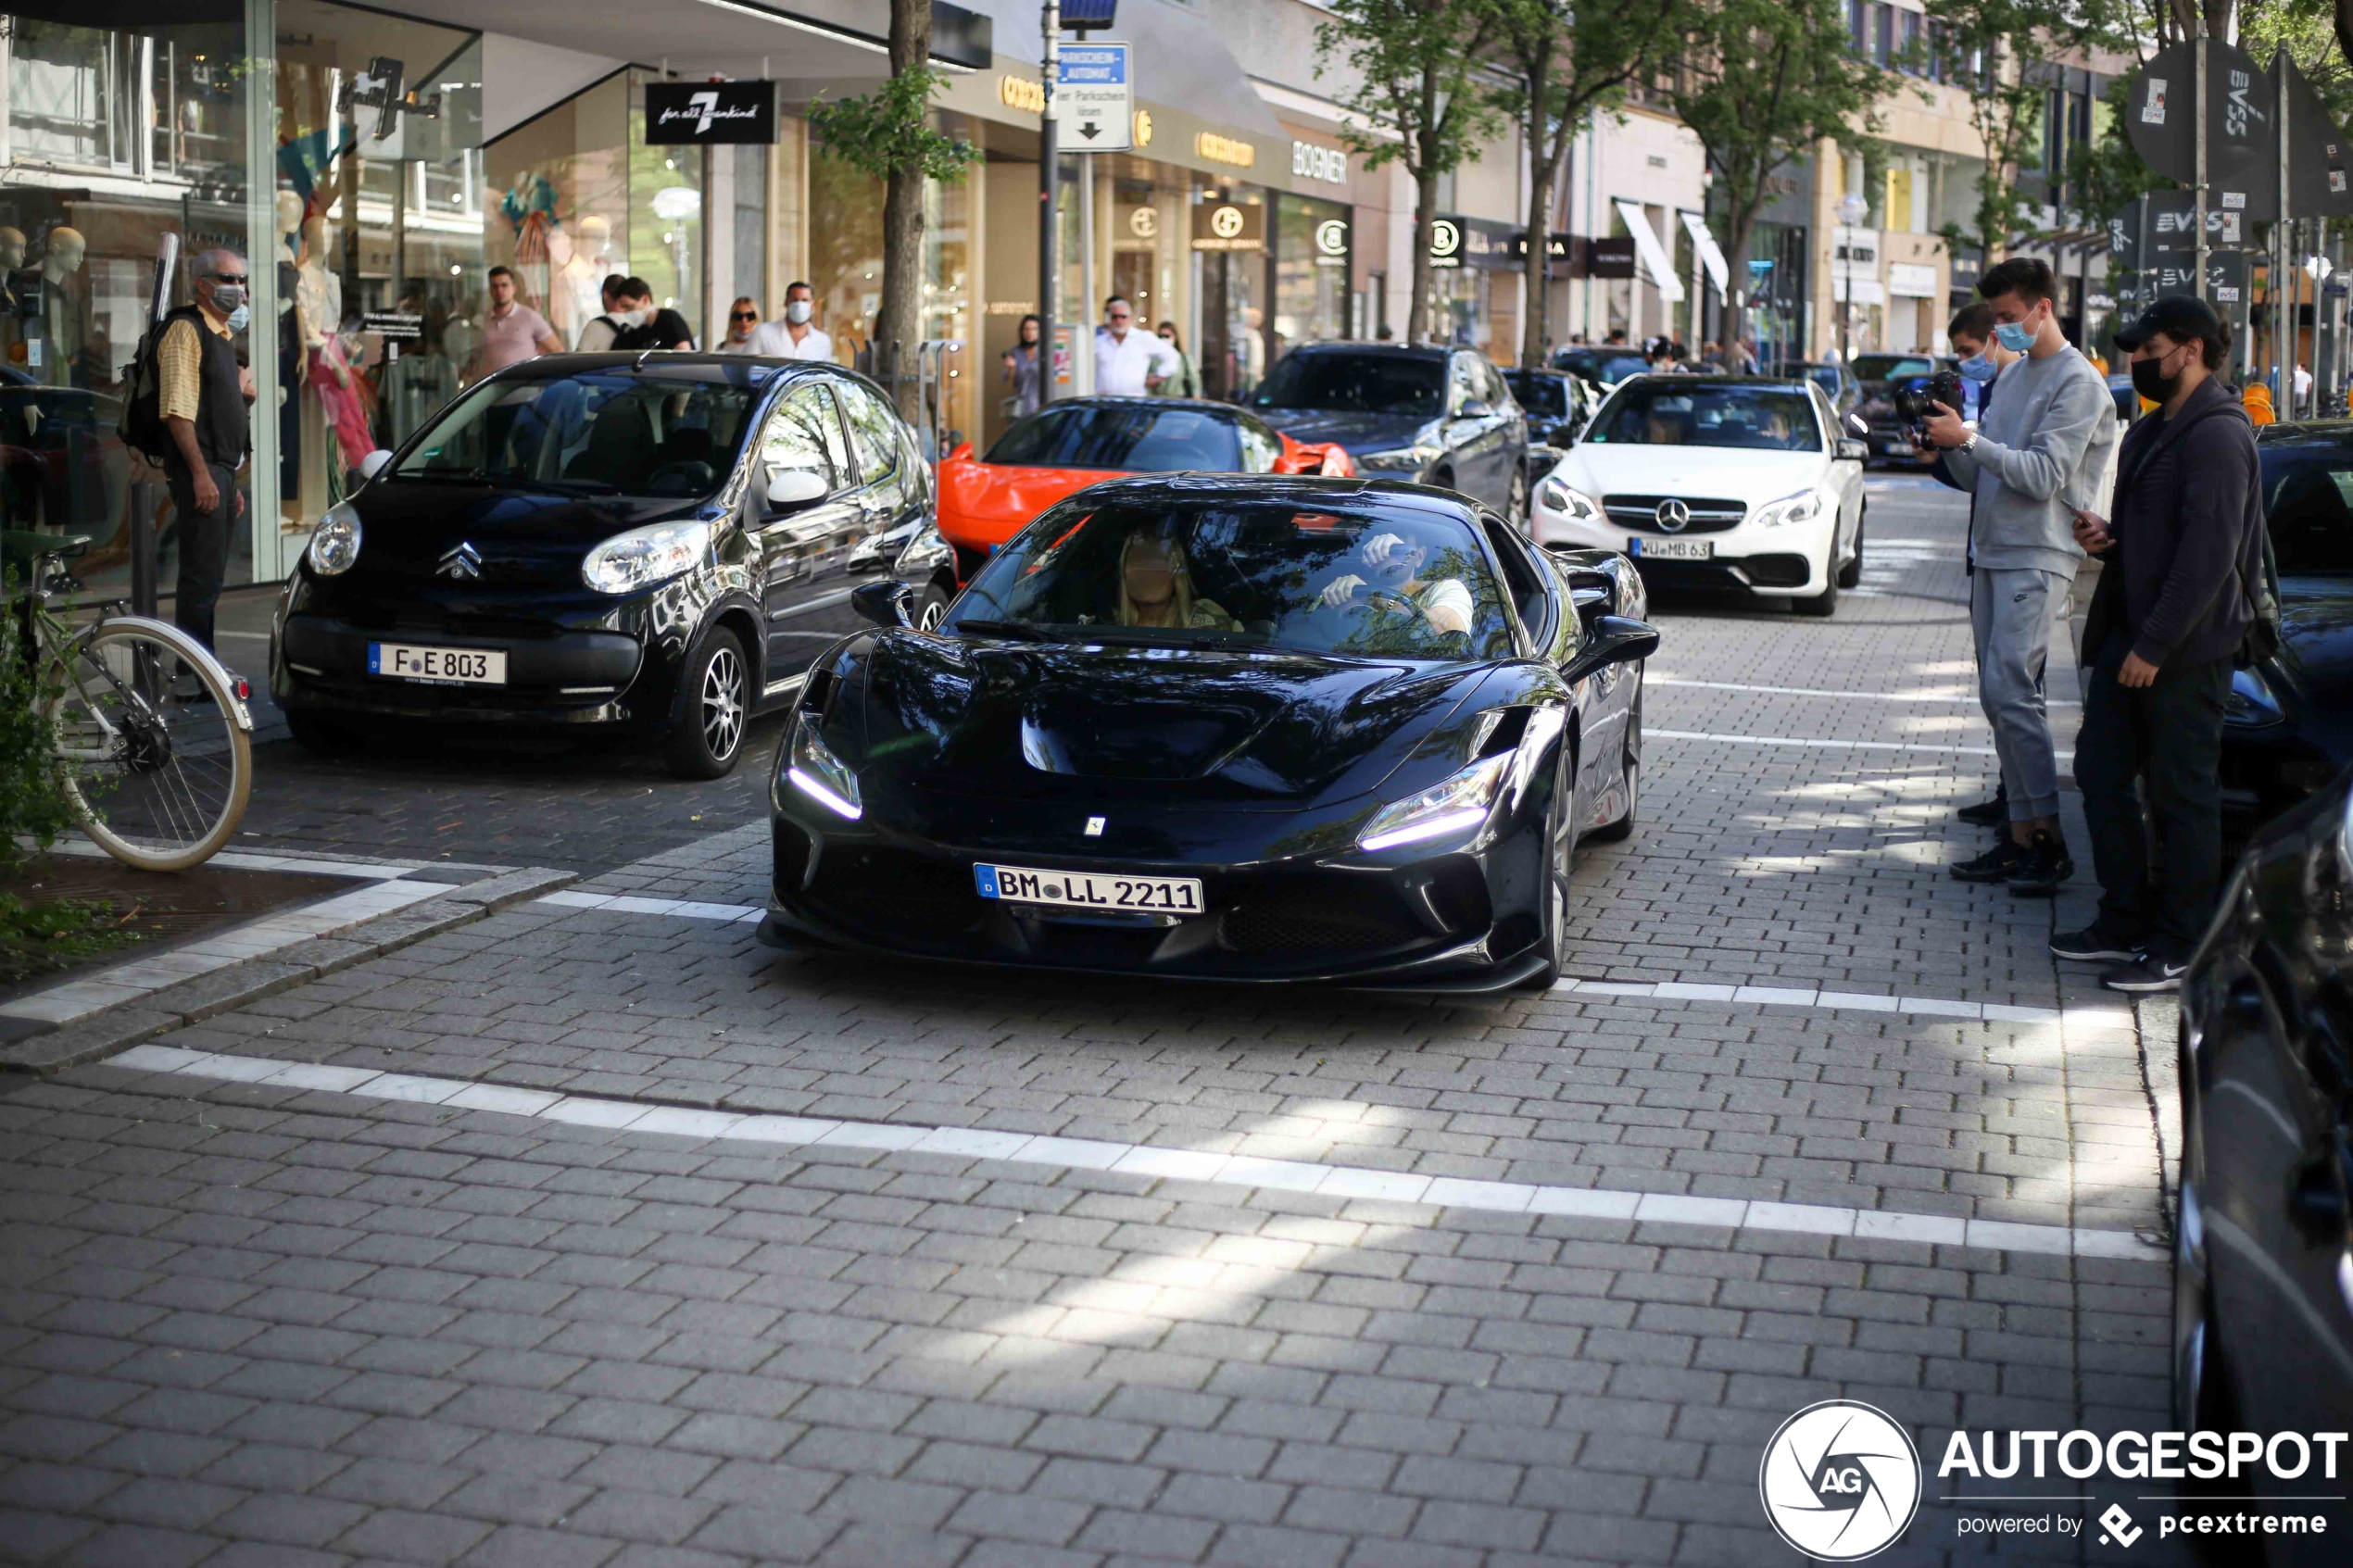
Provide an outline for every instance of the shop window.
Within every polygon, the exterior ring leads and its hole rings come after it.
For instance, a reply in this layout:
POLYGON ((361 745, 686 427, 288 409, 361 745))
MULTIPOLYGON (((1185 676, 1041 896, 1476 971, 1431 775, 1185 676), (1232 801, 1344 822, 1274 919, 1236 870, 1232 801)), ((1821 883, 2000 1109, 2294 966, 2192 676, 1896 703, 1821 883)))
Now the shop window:
POLYGON ((808 160, 810 187, 809 279, 816 297, 814 322, 832 336, 837 360, 850 364, 867 346, 881 295, 883 184, 824 151, 812 142, 808 160))
MULTIPOLYGON (((131 507, 150 507, 159 540, 160 579, 168 595, 178 571, 178 520, 152 469, 132 463, 118 434, 122 369, 147 326, 160 241, 169 233, 182 239, 183 263, 165 292, 173 306, 187 300, 188 259, 214 245, 245 251, 243 80, 225 68, 244 55, 241 24, 207 23, 113 30, 0 15, 6 32, 6 162, 0 162, 0 520, 8 528, 88 533, 94 542, 75 571, 92 590, 121 595, 129 585, 131 507)), ((224 576, 231 584, 253 579, 252 533, 233 530, 224 576)))

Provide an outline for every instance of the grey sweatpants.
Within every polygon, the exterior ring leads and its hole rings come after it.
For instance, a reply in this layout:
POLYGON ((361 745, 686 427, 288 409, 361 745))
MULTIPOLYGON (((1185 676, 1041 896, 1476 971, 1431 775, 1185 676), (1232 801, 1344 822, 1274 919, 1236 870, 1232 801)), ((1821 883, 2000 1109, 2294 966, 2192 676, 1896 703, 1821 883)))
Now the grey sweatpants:
POLYGON ((2059 804, 2057 766, 2042 683, 2051 634, 2067 603, 2069 578, 2038 569, 1989 569, 1980 565, 1971 576, 1971 618, 1982 706, 1992 729, 2013 822, 2057 816, 2059 804))

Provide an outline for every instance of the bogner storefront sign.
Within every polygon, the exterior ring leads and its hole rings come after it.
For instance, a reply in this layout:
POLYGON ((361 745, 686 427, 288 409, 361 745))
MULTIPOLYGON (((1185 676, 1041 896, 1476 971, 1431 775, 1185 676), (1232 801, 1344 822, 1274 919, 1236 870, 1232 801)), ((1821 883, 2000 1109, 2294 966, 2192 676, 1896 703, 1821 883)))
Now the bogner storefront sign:
POLYGON ((766 80, 694 82, 649 82, 646 84, 646 142, 650 144, 769 144, 776 140, 777 116, 774 83, 766 80))

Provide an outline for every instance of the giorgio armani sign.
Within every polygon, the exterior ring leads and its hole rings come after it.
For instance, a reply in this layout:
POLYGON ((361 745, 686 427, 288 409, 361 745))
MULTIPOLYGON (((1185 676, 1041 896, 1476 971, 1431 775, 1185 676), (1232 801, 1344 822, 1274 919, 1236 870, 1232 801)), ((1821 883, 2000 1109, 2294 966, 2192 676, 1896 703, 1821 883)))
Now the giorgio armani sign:
POLYGON ((775 141, 777 124, 774 83, 767 81, 648 82, 645 87, 646 141, 650 144, 767 144, 775 141))

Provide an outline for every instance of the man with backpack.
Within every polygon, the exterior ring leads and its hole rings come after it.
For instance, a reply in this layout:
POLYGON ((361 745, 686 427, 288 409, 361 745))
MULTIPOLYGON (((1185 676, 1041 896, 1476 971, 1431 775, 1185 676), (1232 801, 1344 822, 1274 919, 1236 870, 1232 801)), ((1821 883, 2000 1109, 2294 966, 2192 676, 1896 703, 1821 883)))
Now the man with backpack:
POLYGON ((245 508, 234 479, 249 447, 248 383, 238 360, 234 339, 249 320, 247 265, 234 251, 219 247, 199 255, 193 265, 195 304, 172 312, 155 340, 155 407, 164 437, 161 459, 178 519, 178 575, 173 614, 174 622, 209 649, 214 646, 215 611, 224 579, 232 527, 245 508))
POLYGON ((2074 537, 2104 565, 2088 613, 2083 647, 2090 672, 2074 762, 2103 897, 2092 925, 2054 938, 2050 948, 2058 958, 2119 965, 2101 978, 2108 988, 2136 993, 2175 990, 2211 916, 2221 872, 2220 751, 2233 666, 2243 646, 2263 634, 2265 530, 2259 462, 2251 420, 2215 372, 2227 362, 2228 332, 2206 302, 2179 295, 2158 299, 2116 338, 2130 352, 2134 388, 2160 408, 2133 426, 2120 452, 2111 521, 2078 509, 2074 537), (2136 779, 2144 777, 2154 826, 2154 867, 2136 779))

